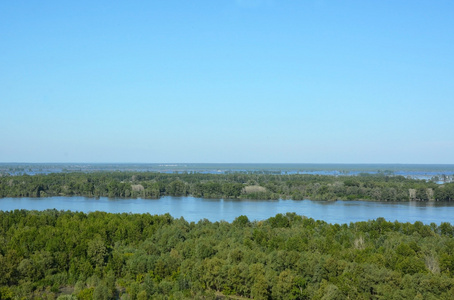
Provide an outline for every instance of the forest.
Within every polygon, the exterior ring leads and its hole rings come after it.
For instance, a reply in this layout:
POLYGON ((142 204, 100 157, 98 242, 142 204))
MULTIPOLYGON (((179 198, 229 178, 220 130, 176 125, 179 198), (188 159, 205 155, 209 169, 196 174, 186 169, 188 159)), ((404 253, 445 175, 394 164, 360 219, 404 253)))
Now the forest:
POLYGON ((382 219, 339 225, 318 221, 291 213, 277 215, 266 220, 252 222, 245 216, 240 216, 230 223, 201 220, 197 223, 173 218, 169 215, 92 213, 50 210, 38 211, 15 210, 7 212, 0 211, 0 299, 7 299, 279 299, 454 299, 454 227, 448 223, 434 224, 389 222, 382 219))
POLYGON ((90 173, 76 172, 30 175, 19 175, 15 176, 7 175, 0 176, 0 197, 34 197, 71 196, 133 198, 158 198, 162 196, 189 196, 209 198, 265 199, 357 200, 380 201, 452 201, 454 197, 454 182, 438 184, 432 181, 420 180, 383 174, 370 174, 364 173, 357 176, 340 176, 296 174, 287 175, 283 174, 247 174, 241 173, 223 174, 177 173, 172 174, 153 172, 94 172, 90 173))

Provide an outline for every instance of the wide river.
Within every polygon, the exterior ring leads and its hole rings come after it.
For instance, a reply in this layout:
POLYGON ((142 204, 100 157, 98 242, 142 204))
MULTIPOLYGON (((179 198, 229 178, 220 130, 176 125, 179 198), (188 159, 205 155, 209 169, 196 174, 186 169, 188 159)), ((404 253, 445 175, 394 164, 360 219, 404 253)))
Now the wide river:
POLYGON ((176 218, 183 217, 188 221, 198 221, 205 218, 211 221, 217 221, 224 220, 230 222, 240 215, 246 215, 251 220, 264 220, 279 213, 294 212, 318 220, 323 220, 329 223, 347 223, 361 221, 365 221, 382 217, 389 221, 410 222, 420 221, 426 224, 434 223, 438 224, 445 222, 454 223, 454 203, 438 202, 423 203, 417 202, 407 202, 401 203, 354 201, 340 201, 328 202, 305 200, 301 201, 287 200, 236 200, 206 199, 190 197, 163 197, 159 199, 119 199, 97 198, 75 197, 26 198, 0 198, 0 210, 7 211, 18 209, 37 210, 55 209, 87 212, 100 211, 115 213, 139 213, 162 214, 169 213, 176 218))

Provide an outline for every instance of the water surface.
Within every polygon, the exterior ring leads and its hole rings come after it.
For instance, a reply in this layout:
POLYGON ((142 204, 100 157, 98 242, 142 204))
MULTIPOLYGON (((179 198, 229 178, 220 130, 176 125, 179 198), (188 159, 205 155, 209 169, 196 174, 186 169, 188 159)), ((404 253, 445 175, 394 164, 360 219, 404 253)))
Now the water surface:
POLYGON ((270 174, 305 174, 338 176, 349 175, 359 175, 363 173, 391 175, 399 175, 419 179, 429 180, 436 176, 442 176, 445 182, 449 182, 454 180, 454 164, 331 164, 297 163, 270 163, 266 164, 254 163, 173 163, 166 164, 154 163, 139 163, 135 164, 127 163, 120 164, 86 163, 0 163, 0 174, 18 175, 25 174, 31 175, 68 172, 82 172, 86 173, 95 172, 106 172, 119 171, 142 172, 179 173, 189 173, 193 172, 200 173, 216 174, 239 173, 270 174))
POLYGON ((52 209, 88 212, 99 211, 114 213, 139 213, 162 214, 169 213, 176 218, 183 217, 187 220, 196 222, 203 218, 212 221, 219 221, 224 220, 230 222, 240 215, 246 215, 251 220, 264 220, 279 213, 294 212, 318 220, 323 220, 329 223, 336 223, 340 224, 361 221, 365 221, 382 217, 389 221, 410 222, 420 221, 426 224, 446 222, 454 223, 454 203, 442 202, 431 202, 427 203, 415 202, 378 202, 356 201, 339 201, 329 202, 305 200, 301 201, 289 200, 239 200, 207 199, 191 197, 163 197, 159 199, 112 199, 104 197, 98 199, 75 196, 77 197, 24 198, 6 198, 0 199, 0 210, 7 211, 17 209, 40 210, 52 209))

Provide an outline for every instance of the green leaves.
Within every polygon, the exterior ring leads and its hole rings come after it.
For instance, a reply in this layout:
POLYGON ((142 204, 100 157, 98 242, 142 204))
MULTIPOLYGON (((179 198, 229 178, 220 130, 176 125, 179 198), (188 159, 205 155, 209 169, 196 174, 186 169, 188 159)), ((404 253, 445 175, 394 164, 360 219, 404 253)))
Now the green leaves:
POLYGON ((169 215, 91 213, 87 214, 51 210, 42 212, 29 211, 0 212, 0 239, 3 243, 0 248, 0 291, 2 298, 26 297, 54 297, 64 290, 81 299, 117 299, 122 297, 143 298, 169 298, 188 299, 213 296, 215 292, 260 299, 323 299, 329 296, 334 299, 407 298, 450 298, 454 285, 454 240, 451 224, 431 225, 389 222, 383 219, 340 225, 304 218, 292 213, 281 214, 264 221, 252 222, 242 215, 232 223, 203 220, 197 223, 189 223, 182 219, 174 219, 169 215))
POLYGON ((184 174, 179 173, 173 174, 146 172, 107 172, 77 173, 64 173, 38 174, 33 176, 25 175, 0 177, 0 197, 43 197, 76 195, 91 197, 108 197, 131 198, 139 197, 148 198, 158 198, 164 195, 177 196, 183 196, 192 195, 196 197, 215 198, 252 199, 280 199, 348 200, 405 201, 413 200, 424 201, 434 200, 443 201, 454 201, 454 183, 445 183, 441 185, 429 181, 409 179, 399 176, 387 176, 383 174, 362 176, 329 176, 301 174, 283 175, 259 174, 202 174, 198 173, 184 174))

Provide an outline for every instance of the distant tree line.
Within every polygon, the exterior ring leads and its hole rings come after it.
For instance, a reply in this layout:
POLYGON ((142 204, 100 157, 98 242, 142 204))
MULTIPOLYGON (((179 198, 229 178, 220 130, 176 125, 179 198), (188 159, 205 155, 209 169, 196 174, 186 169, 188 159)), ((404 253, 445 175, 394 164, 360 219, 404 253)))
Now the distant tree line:
POLYGON ((170 174, 150 172, 113 172, 75 173, 55 173, 44 175, 38 175, 0 176, 0 197, 34 197, 71 196, 75 195, 91 197, 156 198, 163 196, 190 196, 209 198, 260 199, 281 199, 344 200, 401 201, 452 201, 454 197, 454 183, 437 184, 430 181, 411 179, 400 176, 362 174, 358 176, 336 176, 296 174, 284 175, 235 173, 231 174, 204 174, 198 173, 170 174))
POLYGON ((0 213, 0 299, 162 299, 221 299, 230 295, 258 299, 454 299, 454 227, 448 223, 434 224, 388 222, 383 219, 339 225, 318 221, 291 213, 277 215, 266 220, 250 222, 246 216, 240 216, 231 223, 202 220, 197 223, 173 218, 169 215, 89 213, 49 210, 43 212, 17 210, 0 213))

